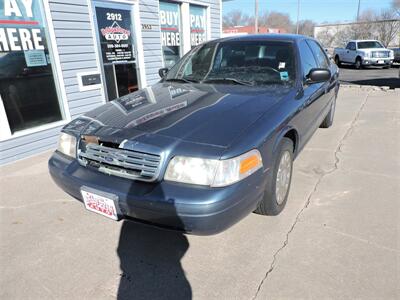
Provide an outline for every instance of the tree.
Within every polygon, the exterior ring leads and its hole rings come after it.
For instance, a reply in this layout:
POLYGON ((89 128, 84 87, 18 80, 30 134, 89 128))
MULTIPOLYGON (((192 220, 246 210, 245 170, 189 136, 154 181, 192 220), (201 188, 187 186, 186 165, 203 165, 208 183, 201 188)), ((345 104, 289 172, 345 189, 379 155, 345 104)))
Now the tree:
POLYGON ((376 21, 375 25, 379 40, 387 47, 399 34, 400 28, 400 19, 397 18, 397 13, 390 9, 380 11, 382 12, 376 16, 376 21))
POLYGON ((376 19, 376 12, 372 10, 369 9, 362 12, 359 17, 359 24, 355 24, 351 26, 350 31, 351 38, 356 39, 370 39, 374 37, 371 37, 372 32, 373 34, 375 24, 374 22, 376 19))
POLYGON ((376 12, 372 10, 366 10, 361 14, 359 19, 360 23, 358 24, 353 24, 349 33, 349 38, 362 39, 379 39, 386 47, 393 42, 393 41, 399 33, 400 27, 400 19, 399 19, 396 11, 392 9, 387 9, 380 12, 376 12))
POLYGON ((399 15, 400 17, 400 0, 392 0, 392 7, 395 11, 398 17, 399 15))
POLYGON ((239 10, 234 10, 223 16, 223 27, 227 27, 240 26, 254 25, 254 19, 250 17, 246 14, 239 10))
POLYGON ((278 12, 272 12, 268 13, 264 13, 259 19, 259 25, 264 26, 272 28, 281 28, 288 32, 293 32, 293 24, 288 14, 286 14, 278 12))
POLYGON ((299 34, 310 36, 312 37, 314 34, 314 28, 316 24, 316 23, 311 20, 303 20, 299 22, 299 34))
POLYGON ((327 48, 332 47, 333 43, 335 39, 335 33, 327 27, 320 29, 319 31, 316 35, 315 37, 320 41, 323 46, 327 48))

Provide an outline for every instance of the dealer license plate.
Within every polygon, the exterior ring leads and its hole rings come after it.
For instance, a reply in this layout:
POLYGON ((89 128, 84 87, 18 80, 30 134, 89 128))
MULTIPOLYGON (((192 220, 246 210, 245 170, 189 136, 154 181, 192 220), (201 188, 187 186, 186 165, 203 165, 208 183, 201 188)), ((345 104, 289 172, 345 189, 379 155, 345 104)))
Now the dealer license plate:
POLYGON ((116 209, 115 202, 113 199, 94 193, 82 189, 81 192, 84 202, 86 209, 112 219, 114 220, 118 220, 119 218, 116 209))
POLYGON ((384 64, 384 61, 382 60, 378 60, 378 64, 384 64))

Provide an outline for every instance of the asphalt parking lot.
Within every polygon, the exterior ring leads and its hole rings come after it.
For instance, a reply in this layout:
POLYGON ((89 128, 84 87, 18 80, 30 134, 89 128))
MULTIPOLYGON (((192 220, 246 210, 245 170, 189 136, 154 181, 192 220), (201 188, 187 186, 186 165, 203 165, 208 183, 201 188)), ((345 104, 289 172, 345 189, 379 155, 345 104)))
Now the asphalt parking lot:
POLYGON ((399 72, 400 64, 395 64, 389 69, 384 69, 380 67, 367 67, 359 70, 355 69, 353 65, 341 65, 340 70, 339 77, 341 82, 347 84, 352 84, 370 86, 387 86, 392 89, 396 88, 400 88, 400 81, 399 72))
POLYGON ((0 168, 0 270, 0 299, 7 299, 233 299, 400 299, 400 293, 400 144, 399 140, 400 120, 400 92, 355 88, 342 88, 339 95, 334 126, 317 132, 296 161, 292 187, 287 206, 281 215, 273 218, 252 214, 230 229, 218 235, 206 237, 190 236, 133 223, 115 222, 85 210, 82 205, 58 189, 47 173, 47 153, 0 168))

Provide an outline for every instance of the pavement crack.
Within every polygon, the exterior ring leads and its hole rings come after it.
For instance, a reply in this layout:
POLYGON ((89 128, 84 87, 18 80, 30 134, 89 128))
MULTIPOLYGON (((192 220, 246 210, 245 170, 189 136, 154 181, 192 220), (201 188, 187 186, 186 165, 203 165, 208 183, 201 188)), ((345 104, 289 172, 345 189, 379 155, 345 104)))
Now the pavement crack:
POLYGON ((293 223, 286 234, 286 237, 281 247, 274 253, 272 261, 268 270, 264 276, 259 284, 256 292, 252 298, 252 300, 256 299, 264 283, 268 278, 273 271, 276 265, 277 259, 282 250, 288 246, 289 242, 289 237, 295 228, 300 219, 300 218, 303 213, 308 207, 311 202, 313 196, 318 189, 319 186, 324 177, 338 170, 340 161, 339 154, 342 150, 342 147, 345 141, 351 134, 367 102, 370 93, 367 93, 357 112, 350 125, 343 136, 339 141, 338 145, 334 152, 334 156, 335 160, 334 165, 330 170, 325 171, 316 173, 318 175, 319 175, 317 180, 303 207, 301 209, 297 214, 295 219, 293 223))
POLYGON ((340 159, 338 154, 342 152, 342 148, 346 139, 351 135, 362 112, 368 100, 369 94, 369 92, 365 97, 360 107, 357 112, 356 116, 353 119, 349 127, 343 136, 340 140, 336 149, 335 150, 334 154, 335 160, 334 167, 330 170, 326 171, 323 175, 324 176, 328 174, 330 174, 336 171, 339 167, 340 159))

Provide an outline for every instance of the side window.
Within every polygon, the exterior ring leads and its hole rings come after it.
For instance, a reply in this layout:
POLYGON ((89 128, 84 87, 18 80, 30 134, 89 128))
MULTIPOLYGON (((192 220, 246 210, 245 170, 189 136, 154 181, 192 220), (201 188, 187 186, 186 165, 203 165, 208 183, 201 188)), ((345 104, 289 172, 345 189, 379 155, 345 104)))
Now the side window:
POLYGON ((356 47, 355 42, 349 42, 346 48, 346 49, 351 50, 356 50, 356 47))
POLYGON ((305 40, 302 40, 299 45, 300 55, 302 68, 303 74, 303 78, 305 78, 309 73, 311 69, 316 68, 318 67, 313 54, 310 48, 306 42, 305 40))
POLYGON ((327 57, 322 48, 316 42, 312 40, 308 40, 307 43, 310 45, 311 49, 315 56, 317 61, 320 68, 329 68, 329 62, 327 57))

